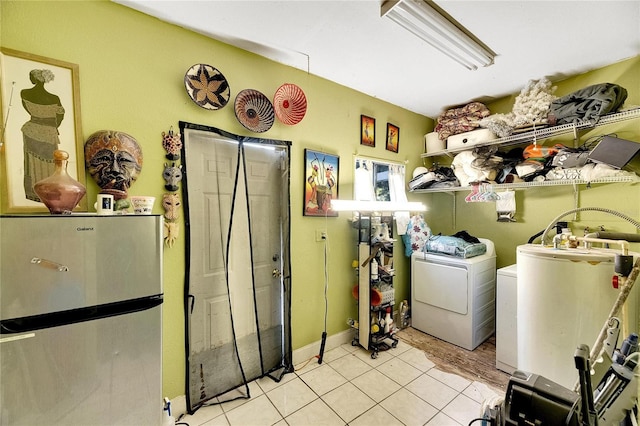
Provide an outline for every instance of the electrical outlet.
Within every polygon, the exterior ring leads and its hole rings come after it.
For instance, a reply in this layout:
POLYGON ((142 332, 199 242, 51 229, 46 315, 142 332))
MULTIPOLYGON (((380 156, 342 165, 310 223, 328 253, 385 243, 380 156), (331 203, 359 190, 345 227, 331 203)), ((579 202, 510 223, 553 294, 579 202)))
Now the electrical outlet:
POLYGON ((316 232, 316 242, 321 242, 326 241, 327 237, 326 231, 319 229, 317 229, 316 232))

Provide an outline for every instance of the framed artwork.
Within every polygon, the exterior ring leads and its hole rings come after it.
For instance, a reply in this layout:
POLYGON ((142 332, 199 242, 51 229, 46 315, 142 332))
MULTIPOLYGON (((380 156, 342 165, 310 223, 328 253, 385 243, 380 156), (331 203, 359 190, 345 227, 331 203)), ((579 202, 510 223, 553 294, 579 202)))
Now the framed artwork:
POLYGON ((305 171, 303 215, 323 217, 330 216, 338 216, 338 213, 331 208, 331 199, 338 199, 339 156, 329 154, 308 149, 305 149, 304 158, 305 171))
POLYGON ((386 146, 386 150, 398 153, 399 145, 399 127, 396 126, 390 123, 387 123, 387 131, 386 146))
MULTIPOLYGON (((0 85, 3 126, 0 133, 0 142, 4 146, 2 186, 6 185, 7 201, 6 212, 49 212, 33 190, 33 184, 49 176, 54 172, 53 153, 56 149, 65 150, 69 155, 67 170, 69 175, 84 185, 86 185, 81 125, 78 65, 1 47, 0 52, 1 81, 0 85)), ((76 211, 87 211, 87 199, 83 197, 76 211)))
POLYGON ((375 119, 361 114, 361 144, 366 146, 375 147, 375 119))

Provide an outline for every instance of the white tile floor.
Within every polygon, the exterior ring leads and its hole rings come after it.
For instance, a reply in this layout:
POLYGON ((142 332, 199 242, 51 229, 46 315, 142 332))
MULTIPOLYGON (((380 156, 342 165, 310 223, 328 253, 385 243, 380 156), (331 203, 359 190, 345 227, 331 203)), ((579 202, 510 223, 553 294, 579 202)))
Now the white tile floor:
POLYGON ((279 384, 266 377, 249 384, 251 398, 234 401, 200 408, 194 415, 186 415, 177 421, 190 426, 206 425, 255 426, 272 425, 280 426, 337 425, 370 426, 379 425, 467 426, 471 420, 481 416, 481 405, 484 400, 501 395, 500 391, 479 382, 471 382, 464 378, 438 370, 422 351, 400 341, 397 347, 380 353, 377 359, 371 359, 369 351, 346 344, 325 353, 321 366, 316 360, 296 366, 295 373, 285 375, 279 384))

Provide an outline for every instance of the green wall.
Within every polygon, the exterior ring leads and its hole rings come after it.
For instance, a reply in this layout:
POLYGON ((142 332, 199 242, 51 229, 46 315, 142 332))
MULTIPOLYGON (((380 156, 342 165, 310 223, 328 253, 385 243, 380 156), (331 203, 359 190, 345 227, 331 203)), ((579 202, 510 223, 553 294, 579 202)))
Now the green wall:
MULTIPOLYGON (((276 122, 272 129, 258 136, 292 141, 291 160, 293 349, 319 341, 324 325, 324 245, 315 241, 316 229, 326 230, 329 240, 328 335, 347 330, 346 319, 358 315, 351 293, 355 278, 350 264, 355 255, 355 235, 348 222, 349 213, 327 219, 302 216, 303 176, 303 152, 306 147, 340 156, 339 196, 344 199, 352 197, 354 155, 406 162, 409 177, 416 166, 432 162, 420 158, 423 148, 422 136, 433 128, 432 120, 295 69, 284 66, 107 1, 4 1, 0 2, 0 46, 79 64, 81 112, 84 139, 95 131, 103 129, 121 130, 135 136, 144 150, 144 165, 141 175, 129 192, 133 195, 153 195, 159 198, 164 191, 161 173, 165 159, 160 135, 180 120, 217 127, 242 135, 252 135, 237 122, 231 106, 212 112, 198 107, 187 96, 183 83, 184 72, 194 63, 208 63, 219 69, 229 81, 233 97, 244 88, 258 89, 269 96, 284 82, 297 83, 305 92, 309 103, 307 115, 300 124, 290 127, 276 122), (377 146, 373 148, 359 146, 360 114, 376 118, 377 146), (385 150, 383 140, 387 121, 401 128, 400 150, 396 155, 385 150)), ((515 247, 546 226, 556 216, 578 205, 612 208, 635 218, 640 218, 638 184, 581 186, 576 193, 572 187, 539 187, 517 192, 517 223, 496 223, 495 203, 464 203, 465 193, 409 194, 411 201, 424 201, 429 206, 425 218, 434 232, 448 234, 464 229, 474 235, 490 238, 496 242, 499 267, 515 263, 515 247)), ((183 314, 184 240, 181 236, 173 247, 165 249, 164 272, 165 296, 163 330, 164 395, 171 397, 184 394, 184 319, 183 314)), ((559 81, 556 94, 561 96, 588 85, 603 82, 616 82, 629 90, 627 106, 640 104, 640 56, 598 70, 559 81)), ((568 218, 577 234, 583 226, 595 227, 602 225, 611 230, 635 232, 631 225, 610 215, 588 212, 568 218)), ((409 298, 409 265, 399 243, 396 252, 396 301, 409 298)), ((597 134, 617 132, 620 137, 640 141, 640 128, 636 120, 599 129, 580 135, 583 139, 597 134)), ((489 104, 492 112, 509 112, 513 104, 514 95, 489 104)), ((87 197, 92 205, 98 189, 89 176, 87 197)), ((7 204, 4 192, 0 201, 0 211, 7 204)), ((573 143, 565 138, 549 142, 573 143)), ((157 202, 154 213, 164 213, 157 202)))
MULTIPOLYGON (((161 134, 172 126, 176 131, 180 120, 222 128, 232 133, 292 141, 291 162, 293 347, 299 348, 319 340, 324 327, 324 245, 315 241, 315 230, 326 230, 329 239, 328 335, 347 329, 346 320, 358 314, 350 292, 355 278, 350 264, 355 255, 355 236, 347 221, 348 213, 329 219, 302 216, 304 148, 324 151, 340 157, 339 194, 342 199, 352 197, 354 154, 396 161, 406 161, 409 174, 419 163, 423 145, 422 136, 434 126, 432 120, 293 68, 287 67, 107 1, 1 1, 0 6, 1 21, 0 46, 77 64, 79 68, 83 141, 94 131, 105 129, 119 130, 133 135, 144 149, 143 171, 130 191, 130 195, 152 195, 160 198, 164 191, 162 175, 165 153, 161 144, 161 134), (217 111, 204 110, 193 103, 186 93, 183 82, 185 71, 195 63, 208 63, 219 69, 230 82, 232 100, 241 89, 258 89, 270 97, 285 82, 297 84, 304 90, 308 100, 308 112, 297 126, 287 126, 277 122, 267 133, 253 134, 238 124, 231 105, 217 111), (376 148, 359 146, 360 114, 376 118, 376 148), (397 154, 386 151, 383 142, 387 121, 401 128, 400 148, 397 154)), ((182 235, 173 247, 165 249, 164 268, 165 299, 163 329, 164 394, 169 397, 184 394, 184 322, 183 311, 184 239, 182 235)), ((404 256, 397 256, 397 299, 409 298, 408 264, 404 256)), ((97 185, 87 177, 88 199, 92 205, 98 191, 97 185)), ((157 202, 154 213, 165 213, 157 202)), ((6 193, 2 193, 1 207, 6 205, 6 193)))

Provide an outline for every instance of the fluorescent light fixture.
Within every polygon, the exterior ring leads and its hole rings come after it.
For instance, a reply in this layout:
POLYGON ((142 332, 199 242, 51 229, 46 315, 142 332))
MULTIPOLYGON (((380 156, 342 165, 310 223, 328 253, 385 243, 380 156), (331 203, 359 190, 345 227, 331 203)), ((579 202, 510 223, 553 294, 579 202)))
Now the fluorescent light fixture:
POLYGON ((386 0, 381 7, 381 16, 385 16, 422 39, 443 53, 470 70, 475 70, 479 67, 485 67, 494 63, 495 53, 476 38, 467 30, 436 6, 431 0, 386 0))
POLYGON ((402 202, 380 201, 370 201, 344 200, 335 199, 331 201, 332 209, 336 211, 347 211, 370 212, 378 211, 383 212, 408 211, 423 211, 427 210, 425 205, 419 202, 402 202))

